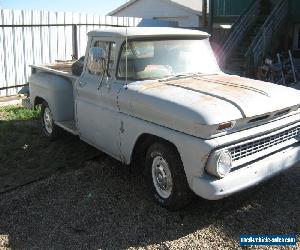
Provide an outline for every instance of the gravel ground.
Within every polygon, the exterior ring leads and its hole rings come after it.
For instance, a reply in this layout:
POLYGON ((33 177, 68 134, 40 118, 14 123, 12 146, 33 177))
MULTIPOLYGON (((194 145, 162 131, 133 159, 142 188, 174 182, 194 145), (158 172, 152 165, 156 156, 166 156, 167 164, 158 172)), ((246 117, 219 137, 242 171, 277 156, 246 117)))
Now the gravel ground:
POLYGON ((17 249, 146 249, 238 249, 239 234, 280 234, 295 233, 300 237, 300 167, 296 166, 288 171, 254 188, 219 201, 206 201, 199 198, 195 199, 192 204, 182 211, 170 212, 158 206, 152 201, 142 178, 131 173, 130 169, 84 143, 74 136, 66 135, 59 140, 51 143, 39 135, 38 113, 15 107, 0 108, 0 250, 17 249))
POLYGON ((238 249, 238 236, 243 233, 300 233, 299 217, 300 213, 299 185, 300 175, 299 167, 294 168, 283 174, 261 185, 244 192, 219 201, 214 202, 197 199, 183 211, 171 212, 159 207, 150 199, 142 178, 133 175, 128 168, 115 161, 109 157, 101 154, 98 158, 84 163, 82 168, 64 173, 55 174, 47 179, 17 189, 0 195, 0 249, 145 249, 238 249))
POLYGON ((3 107, 11 105, 18 105, 22 103, 22 98, 24 97, 18 96, 14 96, 10 97, 0 97, 0 107, 3 107))

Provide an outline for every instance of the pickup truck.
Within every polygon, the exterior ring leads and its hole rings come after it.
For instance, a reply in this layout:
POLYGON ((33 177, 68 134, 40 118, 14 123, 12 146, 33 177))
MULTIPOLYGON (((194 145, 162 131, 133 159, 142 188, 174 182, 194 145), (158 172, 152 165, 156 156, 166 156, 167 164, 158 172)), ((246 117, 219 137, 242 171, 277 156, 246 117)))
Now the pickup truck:
POLYGON ((300 92, 286 87, 224 73, 220 69, 209 42, 209 34, 200 31, 174 28, 116 28, 96 30, 88 33, 88 42, 81 74, 72 74, 71 64, 65 63, 32 66, 32 74, 29 80, 29 97, 24 100, 24 105, 33 108, 41 104, 42 131, 44 135, 51 139, 58 138, 60 128, 77 135, 84 141, 125 164, 132 165, 134 170, 143 174, 153 197, 161 206, 170 209, 178 209, 188 204, 194 194, 209 200, 217 200, 255 185, 295 165, 300 159, 299 131, 300 127, 300 92))

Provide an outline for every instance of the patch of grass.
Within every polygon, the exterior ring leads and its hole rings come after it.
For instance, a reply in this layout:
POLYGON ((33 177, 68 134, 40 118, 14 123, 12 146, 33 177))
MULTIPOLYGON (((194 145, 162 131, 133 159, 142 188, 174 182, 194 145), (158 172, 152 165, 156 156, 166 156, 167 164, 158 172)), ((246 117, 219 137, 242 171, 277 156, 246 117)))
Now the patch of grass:
POLYGON ((83 161, 96 155, 99 153, 96 149, 81 141, 78 137, 65 133, 58 140, 51 142, 41 134, 41 127, 39 119, 40 115, 40 110, 28 110, 20 106, 8 106, 0 109, 0 192, 23 184, 39 178, 51 175, 57 171, 64 172, 81 167, 83 161))
POLYGON ((9 120, 7 121, 16 120, 29 120, 36 119, 39 117, 40 113, 40 109, 33 110, 27 109, 21 106, 17 106, 11 105, 10 106, 0 107, 0 120, 9 120))

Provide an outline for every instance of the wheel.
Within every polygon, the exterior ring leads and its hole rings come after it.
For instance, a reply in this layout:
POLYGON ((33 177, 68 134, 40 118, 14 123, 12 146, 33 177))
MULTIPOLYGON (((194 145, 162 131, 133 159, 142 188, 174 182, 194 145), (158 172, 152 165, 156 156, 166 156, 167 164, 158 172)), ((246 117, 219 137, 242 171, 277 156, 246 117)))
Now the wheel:
POLYGON ((57 139, 60 134, 60 128, 54 123, 53 116, 51 110, 49 106, 45 101, 42 105, 41 110, 41 123, 42 131, 43 135, 51 140, 57 139))
POLYGON ((161 206, 166 208, 170 210, 176 210, 181 208, 187 205, 191 200, 192 196, 192 192, 189 187, 186 178, 182 162, 178 153, 177 150, 167 143, 161 142, 156 142, 149 147, 146 154, 145 164, 145 168, 146 178, 152 195, 155 201, 159 203, 161 206))

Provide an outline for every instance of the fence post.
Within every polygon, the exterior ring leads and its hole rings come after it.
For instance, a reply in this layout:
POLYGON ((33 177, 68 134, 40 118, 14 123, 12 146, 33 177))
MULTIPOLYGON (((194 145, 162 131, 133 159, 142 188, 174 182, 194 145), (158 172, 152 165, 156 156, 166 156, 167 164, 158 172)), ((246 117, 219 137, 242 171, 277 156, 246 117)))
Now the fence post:
POLYGON ((72 48, 73 52, 72 59, 78 59, 78 41, 77 30, 77 26, 78 25, 74 24, 72 26, 72 48))
POLYGON ((213 31, 214 15, 215 8, 214 4, 215 0, 210 0, 209 3, 209 18, 208 25, 209 23, 208 30, 211 35, 213 31))
MULTIPOLYGON (((208 22, 207 17, 207 0, 203 0, 202 3, 202 27, 206 28, 207 29, 208 22)), ((201 27, 201 24, 199 24, 199 27, 201 27)))

